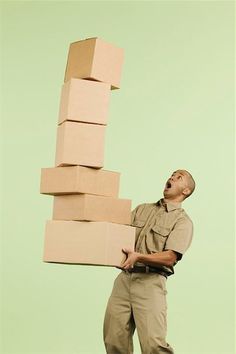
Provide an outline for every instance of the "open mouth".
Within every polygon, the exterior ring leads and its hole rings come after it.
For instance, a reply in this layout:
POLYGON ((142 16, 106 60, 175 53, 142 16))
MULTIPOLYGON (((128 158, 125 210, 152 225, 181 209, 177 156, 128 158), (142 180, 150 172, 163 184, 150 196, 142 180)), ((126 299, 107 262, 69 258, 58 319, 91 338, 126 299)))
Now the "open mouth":
POLYGON ((166 185, 166 189, 170 189, 171 187, 171 182, 169 181, 167 181, 166 185))

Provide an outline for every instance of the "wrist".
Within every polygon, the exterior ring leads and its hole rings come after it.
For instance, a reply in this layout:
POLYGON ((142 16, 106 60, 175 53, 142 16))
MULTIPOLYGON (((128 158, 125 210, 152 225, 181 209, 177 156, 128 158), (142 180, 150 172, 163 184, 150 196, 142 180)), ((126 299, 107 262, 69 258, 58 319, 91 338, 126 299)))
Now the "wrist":
POLYGON ((136 252, 137 262, 141 262, 142 257, 143 259, 143 254, 136 252))

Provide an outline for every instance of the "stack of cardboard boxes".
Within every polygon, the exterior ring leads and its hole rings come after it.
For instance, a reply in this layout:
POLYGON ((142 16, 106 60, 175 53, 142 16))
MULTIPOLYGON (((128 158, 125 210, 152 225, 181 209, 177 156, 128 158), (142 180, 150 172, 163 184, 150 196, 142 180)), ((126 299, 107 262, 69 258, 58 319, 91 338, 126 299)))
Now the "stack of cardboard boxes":
POLYGON ((97 38, 91 38, 73 43, 70 46, 65 76, 65 82, 62 88, 57 134, 56 157, 56 167, 42 169, 40 193, 54 195, 53 220, 46 222, 44 250, 44 262, 51 262, 87 264, 115 266, 119 266, 125 257, 122 248, 134 248, 135 236, 135 228, 130 226, 131 210, 131 200, 118 198, 120 173, 103 170, 105 132, 107 123, 110 94, 111 89, 119 89, 123 54, 123 50, 103 41, 97 38))

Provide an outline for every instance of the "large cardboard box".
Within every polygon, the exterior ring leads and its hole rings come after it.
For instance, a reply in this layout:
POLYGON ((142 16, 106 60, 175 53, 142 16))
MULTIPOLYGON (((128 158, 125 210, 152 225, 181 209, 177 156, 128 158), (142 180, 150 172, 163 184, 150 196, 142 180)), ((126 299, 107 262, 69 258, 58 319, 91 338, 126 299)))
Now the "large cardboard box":
POLYGON ((63 85, 61 93, 60 107, 59 114, 59 118, 58 122, 59 124, 67 120, 74 121, 86 122, 98 124, 107 124, 108 112, 110 93, 110 85, 105 83, 73 78, 63 85))
POLYGON ((101 125, 83 123, 73 122, 67 121, 58 126, 57 131, 56 159, 56 166, 75 165, 82 165, 97 168, 102 168, 103 166, 104 155, 105 133, 105 126, 101 125))
POLYGON ((88 38, 88 39, 75 42, 70 45, 64 82, 66 82, 73 77, 100 81, 110 84, 112 89, 116 89, 120 87, 121 72, 124 54, 124 50, 102 40, 98 38, 88 38))
POLYGON ((105 196, 110 197, 118 197, 119 191, 120 173, 99 169, 90 168, 81 166, 63 166, 65 167, 45 168, 41 169, 41 178, 40 193, 53 195, 85 193, 105 196))
POLYGON ((76 195, 68 195, 56 196, 54 197, 53 214, 53 220, 72 220, 101 221, 105 221, 117 223, 122 224, 130 224, 131 220, 131 200, 125 199, 120 199, 109 197, 100 196, 87 194, 80 194, 76 195))
POLYGON ((100 265, 111 266, 115 266, 119 267, 126 257, 121 248, 127 248, 134 249, 135 239, 135 227, 105 222, 89 222, 67 221, 48 221, 46 225, 43 261, 48 262, 100 265))

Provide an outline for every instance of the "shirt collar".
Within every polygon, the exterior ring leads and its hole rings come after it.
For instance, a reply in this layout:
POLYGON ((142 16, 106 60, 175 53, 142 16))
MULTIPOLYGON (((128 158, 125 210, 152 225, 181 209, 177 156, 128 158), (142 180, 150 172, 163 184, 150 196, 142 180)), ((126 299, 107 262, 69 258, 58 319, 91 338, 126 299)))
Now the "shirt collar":
POLYGON ((173 210, 180 209, 181 207, 181 203, 177 203, 169 202, 166 203, 163 198, 159 200, 156 204, 159 206, 162 206, 167 210, 165 211, 169 212, 173 210))

